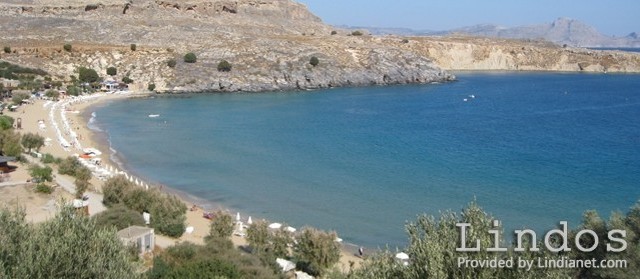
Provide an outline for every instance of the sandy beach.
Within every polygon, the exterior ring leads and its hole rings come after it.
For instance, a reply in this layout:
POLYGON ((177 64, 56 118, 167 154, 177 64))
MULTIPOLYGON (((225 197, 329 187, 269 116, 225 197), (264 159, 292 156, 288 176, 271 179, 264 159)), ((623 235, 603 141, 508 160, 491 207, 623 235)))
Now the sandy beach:
MULTIPOLYGON (((107 94, 101 93, 82 98, 68 98, 55 102, 43 100, 37 100, 30 104, 23 105, 13 112, 6 111, 5 114, 21 121, 22 129, 18 130, 22 134, 31 132, 42 136, 46 139, 46 144, 41 148, 39 153, 44 154, 48 153, 56 157, 64 158, 71 156, 83 154, 83 149, 92 148, 99 150, 101 154, 93 158, 100 158, 100 166, 90 166, 94 172, 89 193, 89 215, 94 215, 106 209, 102 204, 101 187, 104 179, 111 175, 118 173, 126 172, 110 160, 110 155, 108 143, 98 135, 88 128, 88 119, 82 116, 87 114, 90 107, 99 103, 117 99, 137 97, 144 97, 144 94, 107 94)), ((25 182, 29 179, 28 165, 13 163, 19 167, 4 182, 0 183, 0 203, 12 207, 18 205, 25 207, 28 221, 39 222, 46 220, 55 214, 55 203, 63 199, 68 200, 72 199, 75 188, 73 184, 73 178, 55 173, 55 181, 59 186, 52 195, 37 194, 28 188, 34 186, 25 182)), ((210 220, 203 218, 203 213, 212 209, 199 207, 195 210, 187 210, 187 217, 186 226, 194 228, 192 233, 185 233, 179 240, 157 235, 156 244, 164 248, 183 241, 187 241, 199 244, 204 243, 204 237, 208 234, 210 220)), ((362 259, 356 256, 357 247, 344 245, 339 266, 342 270, 348 270, 352 261, 358 266, 362 259)), ((233 235, 232 240, 236 246, 247 245, 244 237, 233 235)), ((155 187, 139 178, 133 178, 143 187, 155 187)), ((190 209, 194 202, 182 196, 183 201, 190 209)), ((241 220, 246 224, 248 216, 241 216, 241 220)), ((228 212, 234 216, 237 212, 228 212)), ((35 157, 30 160, 36 161, 35 157)))

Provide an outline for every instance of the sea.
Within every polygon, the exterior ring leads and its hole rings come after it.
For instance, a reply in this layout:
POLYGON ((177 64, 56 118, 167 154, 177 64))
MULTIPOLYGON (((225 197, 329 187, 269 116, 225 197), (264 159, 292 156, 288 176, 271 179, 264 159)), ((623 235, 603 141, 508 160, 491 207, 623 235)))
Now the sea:
POLYGON ((455 82, 437 84, 350 88, 290 92, 201 94, 110 101, 91 108, 90 128, 98 131, 111 146, 114 160, 124 168, 149 182, 176 190, 209 208, 224 207, 254 220, 262 218, 299 228, 309 226, 336 231, 344 241, 367 247, 404 247, 409 240, 403 226, 421 214, 438 216, 445 211, 459 212, 473 200, 502 223, 507 233, 515 229, 530 228, 543 233, 566 220, 571 228, 578 228, 585 210, 596 210, 605 219, 614 211, 626 212, 640 199, 640 75, 530 72, 461 72, 455 82))

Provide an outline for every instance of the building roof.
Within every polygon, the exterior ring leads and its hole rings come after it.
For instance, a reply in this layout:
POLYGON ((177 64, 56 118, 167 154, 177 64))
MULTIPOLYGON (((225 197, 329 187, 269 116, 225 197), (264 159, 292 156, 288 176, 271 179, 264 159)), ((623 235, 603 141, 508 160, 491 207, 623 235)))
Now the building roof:
POLYGON ((11 161, 15 161, 16 159, 15 157, 1 156, 0 157, 0 163, 5 163, 11 161))
POLYGON ((138 226, 131 226, 129 227, 124 229, 117 232, 118 237, 122 239, 128 239, 137 238, 153 232, 155 231, 151 228, 144 227, 138 226))

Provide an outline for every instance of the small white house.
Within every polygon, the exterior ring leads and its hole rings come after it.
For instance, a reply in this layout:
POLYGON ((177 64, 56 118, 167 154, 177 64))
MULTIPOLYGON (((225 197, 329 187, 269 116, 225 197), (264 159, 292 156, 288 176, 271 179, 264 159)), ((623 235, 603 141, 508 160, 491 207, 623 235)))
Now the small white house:
POLYGON ((137 226, 131 226, 117 232, 118 237, 127 245, 136 245, 139 249, 140 254, 144 254, 152 251, 155 245, 155 236, 154 229, 145 227, 137 226))

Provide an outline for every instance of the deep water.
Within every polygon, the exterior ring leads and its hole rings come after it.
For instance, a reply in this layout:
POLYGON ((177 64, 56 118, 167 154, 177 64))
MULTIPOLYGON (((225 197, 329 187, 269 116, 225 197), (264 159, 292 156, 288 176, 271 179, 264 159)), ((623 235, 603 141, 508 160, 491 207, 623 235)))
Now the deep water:
POLYGON ((307 225, 338 231, 346 241, 371 247, 405 245, 407 237, 402 226, 422 213, 437 215, 446 210, 458 211, 473 200, 503 222, 507 230, 525 227, 545 231, 564 219, 575 229, 586 209, 597 209, 605 218, 613 210, 627 211, 640 197, 640 75, 614 74, 516 73, 458 73, 458 82, 442 84, 338 89, 304 92, 272 93, 205 94, 182 98, 131 99, 112 102, 92 108, 96 115, 93 125, 104 131, 125 167, 138 175, 209 201, 240 211, 253 217, 285 222, 296 227, 307 225), (160 114, 158 118, 149 118, 148 114, 160 114))

